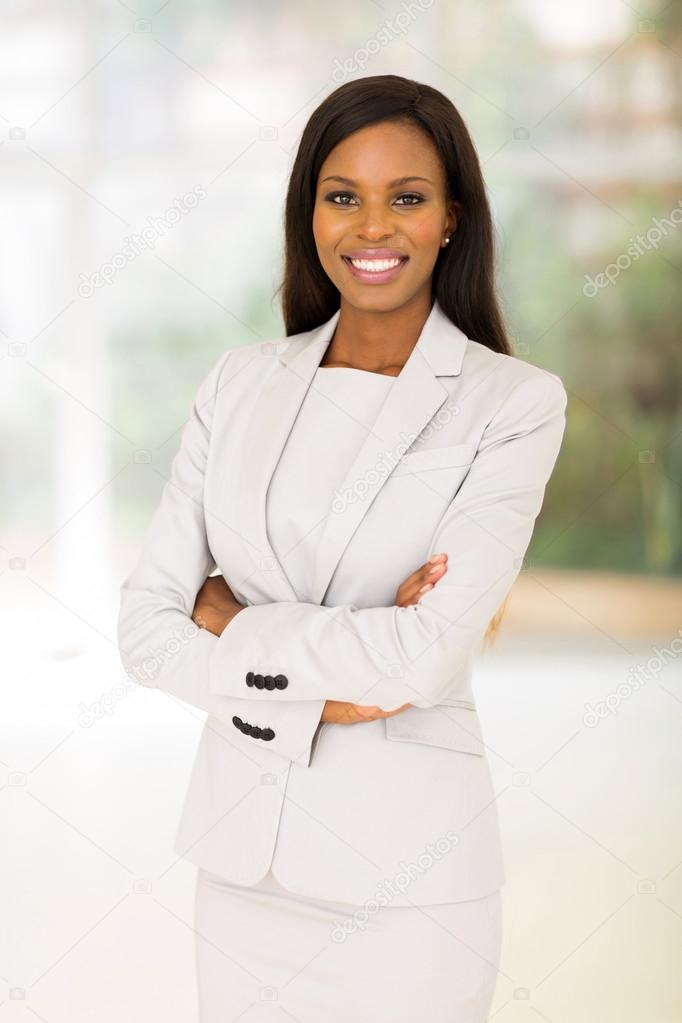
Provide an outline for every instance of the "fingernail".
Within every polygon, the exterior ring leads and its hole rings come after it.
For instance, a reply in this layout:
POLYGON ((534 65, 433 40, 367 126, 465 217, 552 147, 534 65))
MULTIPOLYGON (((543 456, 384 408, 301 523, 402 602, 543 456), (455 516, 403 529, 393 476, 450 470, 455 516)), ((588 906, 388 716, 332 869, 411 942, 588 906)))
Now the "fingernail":
POLYGON ((437 561, 444 556, 442 555, 444 554, 436 554, 434 555, 428 559, 428 563, 433 563, 437 561))
POLYGON ((422 593, 431 588, 432 584, 429 583, 425 585, 417 592, 422 593))

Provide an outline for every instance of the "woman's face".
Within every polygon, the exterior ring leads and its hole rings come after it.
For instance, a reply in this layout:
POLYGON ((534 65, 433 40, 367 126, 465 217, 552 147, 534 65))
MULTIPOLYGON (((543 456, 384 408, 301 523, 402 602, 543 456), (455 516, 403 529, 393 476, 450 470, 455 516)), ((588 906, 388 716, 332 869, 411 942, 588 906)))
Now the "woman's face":
POLYGON ((323 163, 319 176, 313 218, 313 231, 319 258, 325 271, 346 302, 355 307, 369 311, 388 311, 398 308, 422 292, 430 297, 432 272, 444 240, 455 228, 458 203, 447 201, 445 173, 436 150, 430 138, 415 127, 386 122, 361 129, 339 143, 323 163), (350 256, 370 261, 351 264, 350 256))

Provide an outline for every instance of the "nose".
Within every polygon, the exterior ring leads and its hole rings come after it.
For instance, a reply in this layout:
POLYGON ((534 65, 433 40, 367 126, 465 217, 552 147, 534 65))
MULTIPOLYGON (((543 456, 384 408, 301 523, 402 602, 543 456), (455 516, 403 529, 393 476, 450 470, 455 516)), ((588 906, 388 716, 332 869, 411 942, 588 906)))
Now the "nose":
POLYGON ((392 236, 394 232, 390 210, 387 210, 382 204, 366 204, 362 212, 361 220, 358 226, 358 236, 373 241, 392 236))

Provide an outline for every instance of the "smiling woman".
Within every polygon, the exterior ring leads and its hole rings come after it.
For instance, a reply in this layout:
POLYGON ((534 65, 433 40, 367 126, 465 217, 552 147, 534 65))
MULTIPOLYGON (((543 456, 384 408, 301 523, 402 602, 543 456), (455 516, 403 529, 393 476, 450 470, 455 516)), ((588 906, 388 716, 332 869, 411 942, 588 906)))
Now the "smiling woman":
MULTIPOLYGON (((431 138, 413 124, 398 121, 375 124, 355 132, 334 148, 322 166, 316 195, 313 229, 319 259, 329 278, 361 310, 387 311, 403 296, 413 300, 421 288, 430 304, 430 285, 433 268, 441 248, 448 244, 456 225, 457 200, 448 199, 444 168, 431 138), (369 293, 366 284, 395 286, 369 293), (393 176, 400 168, 412 168, 416 173, 393 176), (352 178, 340 174, 341 169, 352 170, 352 178)), ((334 343, 339 347, 343 339, 336 338, 334 343)))
POLYGON ((494 293, 492 225, 480 169, 469 134, 450 100, 430 87, 392 75, 349 81, 320 104, 305 127, 292 173, 286 202, 285 335, 276 346, 243 346, 224 353, 202 382, 138 565, 123 585, 119 632, 123 661, 132 674, 150 650, 163 650, 192 618, 202 627, 143 680, 209 713, 176 838, 175 851, 197 864, 197 969, 202 1022, 257 1016, 262 1000, 276 1001, 285 1015, 302 1020, 386 1023, 479 1023, 488 1018, 500 951, 503 866, 493 787, 472 685, 473 654, 519 572, 563 437, 566 394, 559 377, 512 357, 494 293))
POLYGON ((492 220, 477 153, 465 123, 451 101, 439 91, 396 75, 381 75, 350 82, 337 89, 312 114, 303 133, 289 183, 285 216, 285 273, 281 289, 287 335, 302 333, 330 317, 354 284, 352 294, 360 309, 389 312, 419 294, 427 306, 433 296, 464 333, 495 351, 511 354, 494 286, 494 240, 492 220), (384 283, 375 278, 362 279, 352 274, 347 256, 371 260, 397 257, 405 263, 386 288, 367 289, 364 283, 384 283))

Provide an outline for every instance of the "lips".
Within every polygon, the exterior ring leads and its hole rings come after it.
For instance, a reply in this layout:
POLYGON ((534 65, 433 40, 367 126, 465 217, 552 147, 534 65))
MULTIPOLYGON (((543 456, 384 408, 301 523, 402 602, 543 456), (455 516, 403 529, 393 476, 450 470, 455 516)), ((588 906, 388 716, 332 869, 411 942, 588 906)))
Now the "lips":
POLYGON ((388 259, 407 259, 406 254, 400 251, 387 248, 380 248, 376 249, 362 249, 350 250, 349 252, 342 254, 343 258, 348 259, 365 259, 369 260, 388 259))
POLYGON ((376 249, 372 250, 354 250, 350 253, 341 256, 352 276, 364 284, 385 284, 393 281, 401 272, 409 257, 396 250, 384 249, 376 249))
POLYGON ((387 268, 386 263, 394 264, 391 269, 401 266, 408 261, 408 257, 403 255, 385 256, 349 256, 345 255, 341 257, 346 263, 354 269, 363 269, 370 272, 373 268, 375 272, 384 272, 387 268), (357 266, 358 263, 366 264, 363 266, 357 266))
POLYGON ((390 270, 399 269, 407 262, 409 257, 397 250, 387 249, 357 249, 345 254, 341 257, 351 270, 366 273, 384 273, 390 270))

